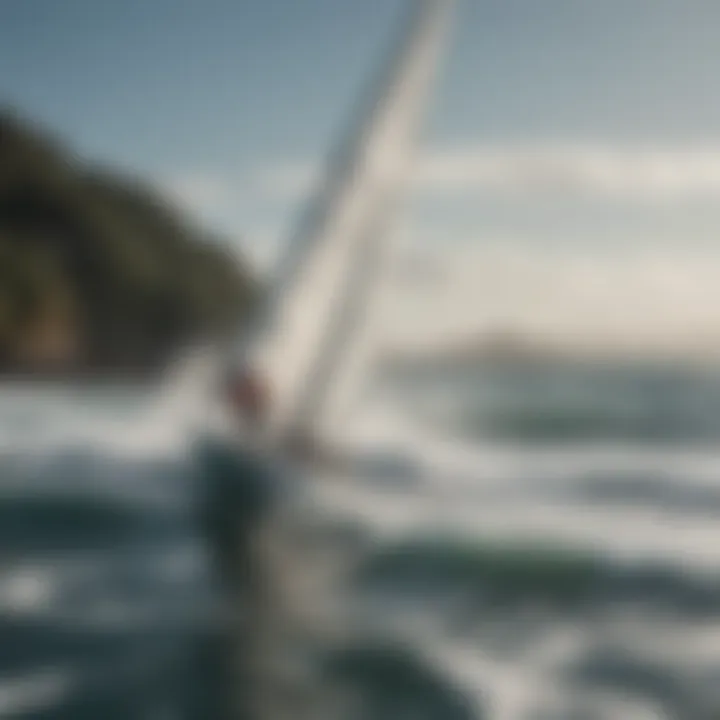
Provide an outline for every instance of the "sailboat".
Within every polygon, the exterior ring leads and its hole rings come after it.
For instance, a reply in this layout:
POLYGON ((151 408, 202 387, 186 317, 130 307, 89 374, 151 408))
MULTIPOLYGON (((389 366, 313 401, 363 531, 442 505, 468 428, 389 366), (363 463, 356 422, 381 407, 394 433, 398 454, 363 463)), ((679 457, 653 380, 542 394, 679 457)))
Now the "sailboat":
POLYGON ((235 348, 229 362, 252 368, 264 378, 272 394, 263 438, 272 446, 295 432, 310 434, 322 431, 339 407, 348 401, 354 382, 367 362, 367 344, 361 341, 371 297, 377 291, 378 277, 389 248, 388 233, 408 182, 441 53, 446 38, 451 0, 413 0, 399 41, 360 106, 349 131, 330 158, 327 171, 278 264, 264 304, 251 326, 235 348))

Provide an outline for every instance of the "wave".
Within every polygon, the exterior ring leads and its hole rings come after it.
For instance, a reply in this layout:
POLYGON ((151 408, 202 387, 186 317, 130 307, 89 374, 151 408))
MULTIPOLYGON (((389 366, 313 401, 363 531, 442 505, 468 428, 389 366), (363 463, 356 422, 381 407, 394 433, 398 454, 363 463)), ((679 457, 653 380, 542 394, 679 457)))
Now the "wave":
POLYGON ((358 573, 359 588, 427 597, 457 596, 458 589, 465 593, 474 614, 495 609, 505 613, 514 609, 530 606, 554 612, 611 610, 618 607, 646 607, 658 612, 671 612, 684 616, 702 616, 717 617, 720 613, 720 576, 692 574, 663 563, 635 565, 618 563, 606 557, 554 546, 542 541, 525 544, 515 542, 495 543, 426 537, 418 537, 379 549, 365 559, 358 573))
POLYGON ((678 443, 706 444, 716 441, 720 436, 720 427, 703 419, 649 413, 642 418, 602 412, 596 409, 548 408, 533 409, 528 407, 515 410, 499 410, 488 412, 475 409, 467 410, 451 421, 450 427, 460 438, 511 439, 525 442, 568 441, 584 440, 590 438, 596 441, 618 441, 647 444, 658 444, 672 441, 678 443))
POLYGON ((392 374, 379 380, 382 391, 424 424, 441 433, 449 433, 468 440, 513 440, 537 443, 552 441, 621 441, 647 444, 672 443, 706 443, 720 438, 720 422, 716 410, 720 396, 720 376, 716 370, 699 371, 681 367, 659 367, 636 365, 589 365, 556 362, 552 363, 509 363, 502 365, 487 363, 392 374))
MULTIPOLYGON (((339 649, 329 654, 325 661, 325 680, 335 688, 341 687, 354 693, 363 717, 370 717, 376 720, 394 720, 399 717, 421 718, 425 720, 481 720, 486 714, 477 708, 463 688, 441 668, 435 667, 418 653, 417 649, 399 642, 386 641, 377 642, 367 641, 339 649)), ((347 716, 353 707, 345 707, 343 716, 347 716)))

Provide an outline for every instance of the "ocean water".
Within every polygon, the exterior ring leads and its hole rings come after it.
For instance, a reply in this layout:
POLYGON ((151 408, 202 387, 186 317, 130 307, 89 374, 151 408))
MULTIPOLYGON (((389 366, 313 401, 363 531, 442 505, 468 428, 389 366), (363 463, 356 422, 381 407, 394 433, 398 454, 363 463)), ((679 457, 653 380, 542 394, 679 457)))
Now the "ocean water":
POLYGON ((167 433, 159 432, 152 438, 147 388, 115 386, 86 388, 5 386, 0 394, 0 718, 159 717, 173 696, 181 706, 191 703, 192 685, 178 681, 196 674, 189 648, 203 629, 210 601, 207 550, 197 529, 192 468, 181 442, 169 443, 167 433))
POLYGON ((360 456, 355 477, 327 485, 327 503, 374 530, 357 571, 362 621, 413 646, 473 701, 476 716, 500 720, 653 718, 687 720, 720 718, 720 427, 720 373, 710 367, 518 364, 407 370, 381 382, 348 442, 360 456))
MULTIPOLYGON (((304 477, 301 503, 290 507, 284 524, 294 552, 302 548, 297 529, 302 527, 307 554, 297 553, 285 569, 293 576, 292 611, 330 661, 324 683, 344 690, 342 711, 326 703, 316 717, 485 719, 494 720, 646 719, 711 720, 720 717, 720 375, 712 369, 670 367, 519 365, 405 371, 379 380, 334 440, 344 451, 345 467, 304 477)), ((121 386, 89 388, 5 388, 0 406, 0 718, 181 717, 180 708, 194 707, 195 717, 210 717, 214 683, 198 654, 215 602, 205 542, 198 530, 196 513, 202 475, 192 445, 191 405, 175 385, 171 392, 121 386)))

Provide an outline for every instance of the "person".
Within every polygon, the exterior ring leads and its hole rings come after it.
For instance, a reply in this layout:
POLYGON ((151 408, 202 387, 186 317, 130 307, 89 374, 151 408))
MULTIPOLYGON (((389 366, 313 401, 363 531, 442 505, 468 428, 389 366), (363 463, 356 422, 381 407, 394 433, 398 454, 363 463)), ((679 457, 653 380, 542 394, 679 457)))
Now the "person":
POLYGON ((257 540, 278 502, 281 482, 280 474, 270 456, 253 442, 253 432, 260 430, 267 417, 270 399, 267 386, 258 375, 245 368, 236 368, 223 379, 220 399, 229 409, 237 424, 238 437, 230 442, 227 438, 205 437, 196 452, 201 473, 201 522, 211 564, 211 574, 221 610, 214 645, 214 665, 221 710, 215 713, 219 720, 242 720, 253 717, 253 648, 255 644, 252 625, 266 590, 265 571, 257 554, 257 540))

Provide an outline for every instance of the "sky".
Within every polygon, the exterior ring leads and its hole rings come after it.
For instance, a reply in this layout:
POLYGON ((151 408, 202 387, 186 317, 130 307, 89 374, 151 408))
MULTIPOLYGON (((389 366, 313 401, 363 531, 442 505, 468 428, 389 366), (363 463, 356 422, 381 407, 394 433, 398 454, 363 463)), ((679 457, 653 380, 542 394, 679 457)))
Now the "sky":
MULTIPOLYGON (((405 273, 398 310, 405 339, 430 342, 503 325, 571 338, 590 335, 603 341, 690 344, 720 344, 720 3, 700 0, 459 0, 449 51, 440 76, 410 197, 403 209, 403 228, 415 271, 405 273)), ((260 262, 267 262, 288 235, 326 154, 351 117, 358 97, 391 43, 406 0, 69 0, 0 0, 0 99, 60 135, 83 157, 100 160, 148 177, 260 262)))

